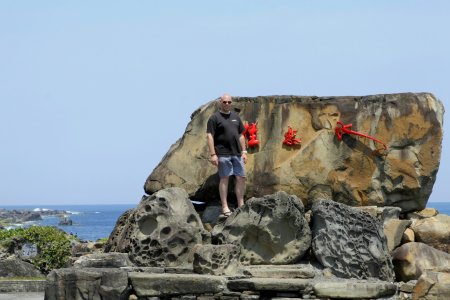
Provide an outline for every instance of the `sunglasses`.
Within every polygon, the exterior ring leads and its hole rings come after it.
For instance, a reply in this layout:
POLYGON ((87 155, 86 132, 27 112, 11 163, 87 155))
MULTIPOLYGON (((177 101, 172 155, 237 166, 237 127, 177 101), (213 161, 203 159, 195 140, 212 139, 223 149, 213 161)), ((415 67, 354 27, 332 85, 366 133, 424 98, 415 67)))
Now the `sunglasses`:
POLYGON ((231 101, 222 101, 222 103, 226 104, 230 104, 233 102, 231 101))

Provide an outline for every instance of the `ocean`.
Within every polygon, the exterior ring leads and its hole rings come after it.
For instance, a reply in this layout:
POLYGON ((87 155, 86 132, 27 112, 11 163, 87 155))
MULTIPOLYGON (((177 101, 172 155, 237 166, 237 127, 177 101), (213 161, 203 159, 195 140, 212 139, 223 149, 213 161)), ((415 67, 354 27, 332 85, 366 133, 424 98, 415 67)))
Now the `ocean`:
MULTIPOLYGON (((49 217, 45 217, 42 221, 30 222, 31 224, 42 225, 55 226, 67 232, 72 234, 85 241, 95 241, 101 238, 107 238, 112 231, 119 216, 127 210, 131 208, 135 208, 139 204, 129 204, 125 205, 58 205, 36 206, 1 206, 0 208, 4 208, 9 210, 16 209, 28 210, 41 209, 64 210, 70 212, 69 216, 73 222, 73 226, 62 226, 58 225, 60 219, 55 216, 49 217)), ((435 208, 441 213, 450 215, 450 202, 428 202, 427 207, 435 208)))
POLYGON ((428 208, 434 208, 436 209, 442 214, 450 215, 450 202, 428 202, 427 205, 428 208))
POLYGON ((75 235, 80 239, 84 241, 95 241, 101 238, 108 238, 114 227, 117 220, 123 212, 131 208, 135 208, 139 204, 128 204, 126 205, 56 205, 34 206, 1 206, 0 208, 4 208, 10 210, 14 209, 21 210, 40 210, 44 209, 57 210, 63 210, 71 213, 67 215, 73 222, 73 225, 69 226, 62 226, 58 225, 60 218, 55 216, 44 217, 42 221, 26 222, 30 225, 55 226, 63 230, 68 233, 75 235))

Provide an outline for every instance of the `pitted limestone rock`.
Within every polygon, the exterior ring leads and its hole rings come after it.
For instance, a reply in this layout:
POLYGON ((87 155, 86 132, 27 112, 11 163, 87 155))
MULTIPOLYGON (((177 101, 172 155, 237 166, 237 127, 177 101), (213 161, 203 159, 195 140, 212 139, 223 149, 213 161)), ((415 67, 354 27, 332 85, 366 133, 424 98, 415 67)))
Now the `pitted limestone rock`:
POLYGON ((224 244, 222 245, 198 245, 195 247, 194 254, 193 268, 194 272, 201 274, 222 275, 235 275, 240 273, 241 265, 239 261, 240 250, 240 246, 229 244, 224 244))
POLYGON ((297 262, 305 253, 310 246, 311 238, 311 232, 304 216, 304 208, 300 199, 294 195, 289 195, 284 192, 279 192, 274 194, 265 196, 261 198, 252 198, 247 201, 243 207, 235 211, 225 222, 222 228, 215 227, 213 233, 213 238, 217 239, 218 243, 228 243, 240 245, 241 249, 240 261, 244 264, 288 264, 297 262))
POLYGON ((142 199, 138 207, 133 211, 127 212, 127 216, 119 219, 106 247, 108 251, 129 253, 130 259, 138 266, 177 266, 185 264, 191 258, 193 246, 203 242, 202 237, 207 237, 209 233, 204 230, 200 218, 189 199, 187 193, 181 188, 167 188, 142 199))
POLYGON ((364 279, 377 278, 388 281, 393 281, 394 277, 393 266, 390 257, 386 239, 381 221, 367 213, 340 203, 329 200, 322 200, 315 202, 312 209, 313 215, 313 224, 312 229, 313 235, 312 248, 317 259, 325 268, 330 268, 334 275, 339 277, 364 279))

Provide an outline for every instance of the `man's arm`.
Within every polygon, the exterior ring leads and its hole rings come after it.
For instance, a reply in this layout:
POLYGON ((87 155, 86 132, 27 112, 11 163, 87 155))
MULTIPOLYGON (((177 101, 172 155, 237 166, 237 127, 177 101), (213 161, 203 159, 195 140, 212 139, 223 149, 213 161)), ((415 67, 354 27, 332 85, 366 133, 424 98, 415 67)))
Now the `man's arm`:
POLYGON ((242 133, 239 138, 239 141, 241 146, 242 152, 241 150, 241 155, 244 161, 245 164, 247 161, 247 154, 245 141, 245 137, 242 133))
POLYGON ((214 140, 213 136, 211 133, 207 133, 207 140, 210 156, 210 160, 213 165, 218 166, 218 157, 216 153, 215 154, 214 140))

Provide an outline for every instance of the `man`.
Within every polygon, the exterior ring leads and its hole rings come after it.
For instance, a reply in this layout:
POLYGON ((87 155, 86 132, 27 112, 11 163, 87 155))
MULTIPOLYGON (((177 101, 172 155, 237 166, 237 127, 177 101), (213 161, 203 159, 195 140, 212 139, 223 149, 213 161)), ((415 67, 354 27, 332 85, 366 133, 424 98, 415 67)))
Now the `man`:
POLYGON ((219 111, 210 117, 207 124, 207 140, 211 158, 210 159, 211 163, 218 167, 220 180, 219 185, 219 191, 222 208, 222 215, 227 218, 231 213, 228 204, 227 197, 229 177, 235 175, 235 191, 238 207, 244 206, 245 180, 245 170, 244 165, 247 161, 247 153, 245 145, 245 137, 242 135, 245 130, 243 123, 238 114, 231 110, 232 104, 232 97, 228 94, 224 94, 219 101, 219 111))

